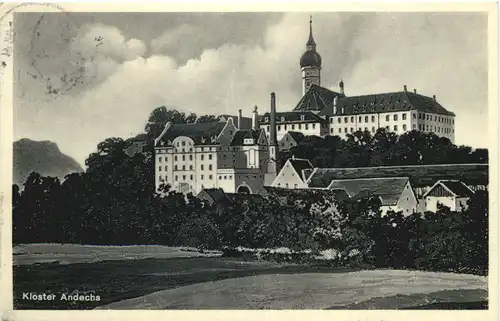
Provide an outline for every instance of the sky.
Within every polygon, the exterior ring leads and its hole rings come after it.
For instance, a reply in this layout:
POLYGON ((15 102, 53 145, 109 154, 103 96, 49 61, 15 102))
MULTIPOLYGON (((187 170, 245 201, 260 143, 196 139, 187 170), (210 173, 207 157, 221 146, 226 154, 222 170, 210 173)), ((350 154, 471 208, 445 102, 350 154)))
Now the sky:
POLYGON ((14 139, 50 140, 57 143, 62 152, 71 156, 83 166, 88 155, 96 150, 98 143, 109 137, 129 138, 144 131, 145 122, 153 109, 160 106, 198 114, 235 114, 242 108, 244 116, 250 117, 254 106, 258 105, 260 113, 268 112, 271 92, 276 92, 277 111, 292 110, 302 96, 299 60, 304 51, 309 31, 309 14, 313 19, 313 32, 318 52, 322 57, 321 86, 338 91, 338 82, 343 78, 346 96, 401 91, 404 84, 426 96, 434 95, 443 106, 456 114, 456 144, 487 148, 488 98, 487 15, 483 13, 348 13, 239 13, 16 13, 14 17, 14 139))

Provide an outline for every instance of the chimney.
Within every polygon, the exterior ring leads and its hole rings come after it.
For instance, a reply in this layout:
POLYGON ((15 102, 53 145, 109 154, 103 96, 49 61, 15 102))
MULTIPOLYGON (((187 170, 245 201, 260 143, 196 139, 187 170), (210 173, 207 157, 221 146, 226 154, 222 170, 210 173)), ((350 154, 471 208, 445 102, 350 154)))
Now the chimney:
POLYGON ((343 106, 341 110, 341 113, 344 114, 345 112, 345 107, 343 106))
POLYGON ((254 106, 254 109, 252 119, 252 129, 257 130, 259 129, 258 109, 258 107, 256 106, 254 106))
POLYGON ((415 89, 414 88, 414 93, 417 94, 417 90, 415 89))
POLYGON ((270 116, 270 137, 269 135, 270 140, 269 144, 272 145, 277 145, 276 121, 276 100, 274 91, 271 95, 270 116))
POLYGON ((435 102, 436 100, 436 95, 433 95, 433 98, 435 102))
POLYGON ((242 109, 239 109, 238 112, 238 129, 240 129, 241 131, 242 127, 241 125, 242 121, 242 109))
POLYGON ((338 101, 338 97, 336 96, 334 97, 333 106, 333 113, 334 115, 337 114, 338 101))
POLYGON ((407 85, 404 85, 403 87, 405 92, 407 92, 407 85))

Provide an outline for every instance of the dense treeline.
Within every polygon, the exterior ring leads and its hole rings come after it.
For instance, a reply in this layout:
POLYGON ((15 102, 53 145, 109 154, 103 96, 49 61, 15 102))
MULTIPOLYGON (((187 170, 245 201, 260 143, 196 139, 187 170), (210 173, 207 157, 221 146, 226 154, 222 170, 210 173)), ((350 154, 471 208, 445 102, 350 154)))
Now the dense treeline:
POLYGON ((288 152, 281 153, 280 160, 282 164, 293 155, 300 158, 308 158, 315 167, 355 167, 378 166, 414 165, 443 164, 488 163, 488 149, 473 149, 468 146, 456 146, 447 138, 439 137, 433 133, 424 133, 417 131, 413 131, 398 135, 382 128, 372 135, 370 131, 359 131, 352 134, 348 134, 346 139, 342 139, 338 136, 327 136, 323 138, 316 136, 308 136, 296 146, 292 147, 288 152))
MULTIPOLYGON (((13 184, 13 244, 50 242, 111 245, 122 244, 157 244, 215 249, 230 247, 268 248, 285 247, 295 250, 312 250, 314 254, 325 249, 336 249, 340 255, 333 261, 341 265, 361 265, 377 267, 411 268, 478 273, 486 273, 488 259, 488 194, 480 191, 470 200, 469 209, 458 214, 443 207, 438 213, 415 214, 405 218, 400 212, 381 217, 378 200, 367 199, 354 203, 337 203, 332 199, 314 198, 290 198, 285 202, 277 202, 272 195, 261 203, 252 198, 233 204, 223 210, 209 206, 191 195, 186 196, 169 190, 169 186, 164 186, 161 194, 155 193, 152 157, 151 151, 130 157, 125 154, 128 142, 118 138, 110 138, 99 144, 96 152, 91 154, 86 161, 87 169, 85 173, 69 174, 64 181, 32 172, 22 188, 13 184)), ((150 118, 148 125, 155 124, 154 118, 150 118)))

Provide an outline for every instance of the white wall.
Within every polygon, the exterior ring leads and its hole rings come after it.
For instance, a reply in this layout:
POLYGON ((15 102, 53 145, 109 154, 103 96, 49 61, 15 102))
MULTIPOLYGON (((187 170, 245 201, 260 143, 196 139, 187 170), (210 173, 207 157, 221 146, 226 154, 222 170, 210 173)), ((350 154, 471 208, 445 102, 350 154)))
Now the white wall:
POLYGON ((306 188, 309 186, 302 181, 298 175, 301 173, 296 173, 291 165, 288 160, 284 166, 278 174, 272 185, 274 187, 291 188, 289 189, 300 188, 306 188))
POLYGON ((453 211, 455 211, 456 205, 456 201, 454 196, 450 197, 442 197, 428 196, 425 198, 426 206, 426 211, 437 212, 438 208, 437 209, 437 204, 438 202, 448 207, 453 211))

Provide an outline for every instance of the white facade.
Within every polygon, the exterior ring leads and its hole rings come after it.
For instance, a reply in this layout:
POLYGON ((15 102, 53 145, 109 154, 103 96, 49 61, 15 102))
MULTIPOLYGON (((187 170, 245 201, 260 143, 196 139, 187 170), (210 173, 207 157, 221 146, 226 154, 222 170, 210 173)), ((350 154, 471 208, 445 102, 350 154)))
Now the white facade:
POLYGON ((461 198, 453 196, 446 197, 444 196, 440 197, 432 196, 426 196, 425 199, 425 203, 426 211, 434 212, 438 212, 438 204, 449 207, 451 211, 457 211, 459 212, 468 208, 467 204, 468 198, 461 198))
POLYGON ((316 66, 305 66, 301 68, 302 80, 302 86, 303 90, 302 95, 305 95, 310 88, 313 84, 316 85, 320 86, 321 78, 320 74, 321 70, 321 68, 316 66))
MULTIPOLYGON (((277 140, 279 141, 290 131, 300 132, 306 136, 324 136, 328 134, 328 124, 319 122, 315 123, 307 122, 302 123, 300 122, 281 122, 278 118, 278 123, 276 127, 277 135, 277 140)), ((266 132, 267 137, 269 138, 270 130, 270 125, 263 125, 266 132)))
MULTIPOLYGON (((276 178, 272 184, 273 187, 279 187, 293 189, 301 189, 308 188, 307 180, 303 180, 303 173, 297 172, 290 162, 294 160, 288 159, 276 177, 276 178)), ((312 173, 312 164, 308 160, 300 159, 296 159, 300 161, 308 162, 312 173)))
POLYGON ((396 204, 394 205, 383 205, 380 207, 382 215, 386 215, 388 211, 392 211, 397 212, 401 211, 404 216, 408 216, 414 213, 418 212, 418 201, 409 181, 405 187, 400 196, 396 204))
POLYGON ((329 117, 329 127, 328 134, 339 136, 344 139, 347 137, 347 134, 352 134, 357 131, 369 131, 373 136, 379 128, 384 128, 389 132, 394 132, 397 136, 413 130, 417 130, 423 132, 432 132, 441 137, 447 137, 453 144, 454 140, 454 117, 427 113, 422 113, 415 110, 408 111, 386 112, 365 114, 349 115, 337 115, 329 117))

